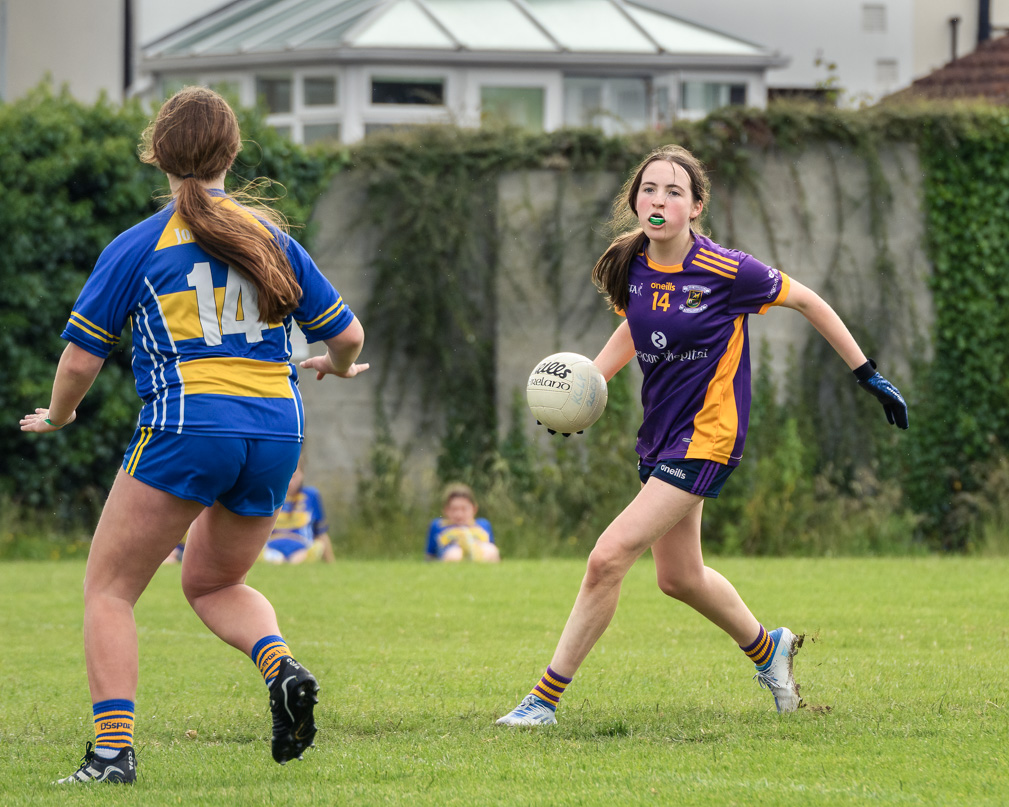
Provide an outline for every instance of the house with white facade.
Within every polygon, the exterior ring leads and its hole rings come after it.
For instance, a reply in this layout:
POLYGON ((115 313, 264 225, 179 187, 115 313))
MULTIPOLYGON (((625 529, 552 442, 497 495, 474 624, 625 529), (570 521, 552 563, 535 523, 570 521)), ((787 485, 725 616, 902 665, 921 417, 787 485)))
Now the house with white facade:
POLYGON ((467 127, 499 122, 539 131, 594 125, 610 133, 656 127, 678 118, 700 118, 719 106, 734 104, 762 107, 767 103, 767 71, 787 65, 787 58, 766 48, 628 0, 236 0, 144 46, 137 66, 143 94, 158 100, 190 82, 217 87, 244 105, 265 104, 269 123, 303 144, 328 139, 350 143, 385 127, 451 121, 467 127))

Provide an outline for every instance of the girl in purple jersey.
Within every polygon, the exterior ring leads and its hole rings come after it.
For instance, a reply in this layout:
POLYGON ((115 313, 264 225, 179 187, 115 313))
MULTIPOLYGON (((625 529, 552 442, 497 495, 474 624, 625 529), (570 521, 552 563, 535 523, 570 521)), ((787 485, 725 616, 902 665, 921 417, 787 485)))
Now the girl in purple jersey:
POLYGON ((167 100, 144 135, 141 158, 166 172, 173 198, 167 209, 121 235, 105 250, 79 298, 64 335, 69 341, 56 370, 50 405, 20 419, 21 430, 46 434, 69 425, 128 318, 133 319, 134 367, 140 392, 155 383, 144 402, 157 416, 141 425, 109 494, 91 544, 84 583, 84 644, 94 718, 95 743, 88 742, 81 768, 59 783, 133 783, 137 776, 132 734, 139 665, 134 605, 168 553, 189 530, 181 571, 183 593, 198 616, 219 638, 253 658, 269 688, 275 761, 284 764, 313 743, 318 683, 289 653, 271 603, 244 580, 270 535, 300 453, 303 415, 289 348, 292 319, 304 322, 310 341, 323 340, 328 352, 300 363, 320 378, 328 374, 351 379, 369 366, 355 363, 363 345, 364 329, 301 247, 275 226, 269 211, 238 205, 224 191, 225 177, 242 146, 236 114, 217 93, 191 86, 167 100), (139 369, 151 361, 158 372, 139 369), (165 420, 169 400, 175 414, 165 420))
POLYGON ((633 563, 651 547, 660 591, 691 606, 732 637, 756 667, 756 680, 772 692, 778 712, 794 712, 801 703, 791 661, 803 641, 784 626, 767 632, 726 578, 704 564, 701 546, 701 517, 704 498, 714 498, 741 457, 749 412, 750 385, 746 317, 777 305, 799 311, 825 338, 854 373, 857 383, 881 401, 890 423, 908 429, 907 408, 898 390, 877 373, 834 310, 810 289, 741 252, 725 249, 702 235, 697 224, 709 197, 709 184, 701 163, 682 147, 666 146, 650 154, 635 170, 614 203, 614 224, 625 233, 616 238, 594 267, 593 279, 615 309, 625 317, 594 361, 608 380, 635 356, 643 372, 642 395, 644 418, 638 437, 640 492, 600 536, 590 556, 579 592, 545 675, 514 710, 496 722, 505 725, 547 725, 556 723, 555 712, 562 693, 615 614, 622 580, 633 563))

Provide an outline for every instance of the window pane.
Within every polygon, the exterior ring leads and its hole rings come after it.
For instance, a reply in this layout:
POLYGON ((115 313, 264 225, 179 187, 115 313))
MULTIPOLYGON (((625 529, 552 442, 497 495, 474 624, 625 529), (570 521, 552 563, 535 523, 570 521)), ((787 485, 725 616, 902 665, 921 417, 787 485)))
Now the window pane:
POLYGON ((440 79, 415 79, 383 78, 375 77, 372 81, 372 104, 410 104, 443 105, 444 101, 444 81, 440 79))
POLYGON ((292 111, 292 82, 291 78, 256 77, 256 92, 257 98, 262 100, 270 113, 287 113, 292 111))
POLYGON ((319 142, 338 142, 340 139, 340 124, 336 122, 331 123, 305 124, 303 127, 303 141, 306 145, 319 142))
POLYGON ((577 127, 598 126, 600 122, 596 119, 602 114, 602 80, 594 79, 573 78, 565 80, 564 89, 564 122, 566 126, 577 127))
POLYGON ((337 102, 337 85, 335 77, 305 77, 304 82, 304 102, 306 106, 334 106, 337 102))
POLYGON ((881 4, 863 4, 862 9, 862 27, 864 32, 886 32, 887 28, 886 6, 881 4))
POLYGON ((483 124, 512 125, 531 131, 543 131, 544 102, 545 92, 544 88, 522 87, 518 88, 502 87, 481 87, 481 120, 483 124))
POLYGON ((647 128, 647 98, 645 81, 641 79, 616 79, 611 81, 611 85, 614 101, 614 113, 618 126, 625 131, 639 131, 647 128))
POLYGON ((729 84, 713 82, 682 82, 681 87, 681 105, 684 110, 696 112, 709 112, 728 105, 745 105, 747 89, 746 84, 729 84))
POLYGON ((385 131, 394 131, 414 128, 409 124, 374 123, 365 123, 365 136, 371 135, 385 131))
POLYGON ((291 133, 291 127, 288 125, 279 125, 272 127, 276 132, 286 137, 290 137, 291 133))

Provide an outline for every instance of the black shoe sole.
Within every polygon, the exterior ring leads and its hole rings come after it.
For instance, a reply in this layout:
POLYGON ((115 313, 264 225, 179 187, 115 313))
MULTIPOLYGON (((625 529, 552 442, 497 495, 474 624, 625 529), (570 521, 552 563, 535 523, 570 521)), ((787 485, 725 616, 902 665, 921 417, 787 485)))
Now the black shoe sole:
POLYGON ((314 708, 318 701, 319 684, 311 677, 296 684, 289 694, 288 706, 293 718, 293 725, 287 733, 279 737, 274 736, 272 742, 272 753, 274 760, 280 764, 285 764, 292 759, 300 758, 305 750, 313 745, 317 730, 314 720, 314 708))

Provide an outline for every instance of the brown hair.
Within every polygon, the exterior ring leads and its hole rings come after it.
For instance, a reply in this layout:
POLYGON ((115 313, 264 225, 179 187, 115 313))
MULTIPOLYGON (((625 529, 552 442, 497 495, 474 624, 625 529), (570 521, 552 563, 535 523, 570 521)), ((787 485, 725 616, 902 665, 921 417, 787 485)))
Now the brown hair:
POLYGON ((611 232, 616 234, 613 241, 597 262, 592 271, 592 279, 598 289, 607 296, 612 307, 625 311, 629 303, 628 275, 631 260, 647 246, 648 237, 638 224, 636 206, 636 197, 640 187, 644 170, 653 162, 662 160, 683 168, 690 180, 692 199, 703 203, 702 213, 690 222, 691 231, 704 235, 704 230, 699 220, 707 206, 710 194, 710 186, 703 164, 686 149, 677 145, 666 145, 653 151, 638 165, 614 200, 609 228, 611 232))
POLYGON ((181 187, 175 196, 176 210, 191 232, 196 243, 210 254, 241 272, 254 286, 257 292, 260 320, 265 324, 279 322, 297 307, 302 293, 284 249, 285 223, 281 215, 244 194, 232 194, 241 199, 242 207, 222 204, 207 192, 200 183, 218 178, 229 170, 241 148, 241 139, 237 117, 226 101, 213 90, 190 85, 166 100, 155 120, 142 133, 140 155, 141 160, 181 179, 181 187), (279 239, 263 225, 264 221, 277 227, 281 234, 279 239))
POLYGON ((453 483, 446 487, 443 496, 443 508, 447 506, 455 498, 464 498, 471 502, 476 508, 477 502, 474 493, 470 486, 462 483, 453 483))

